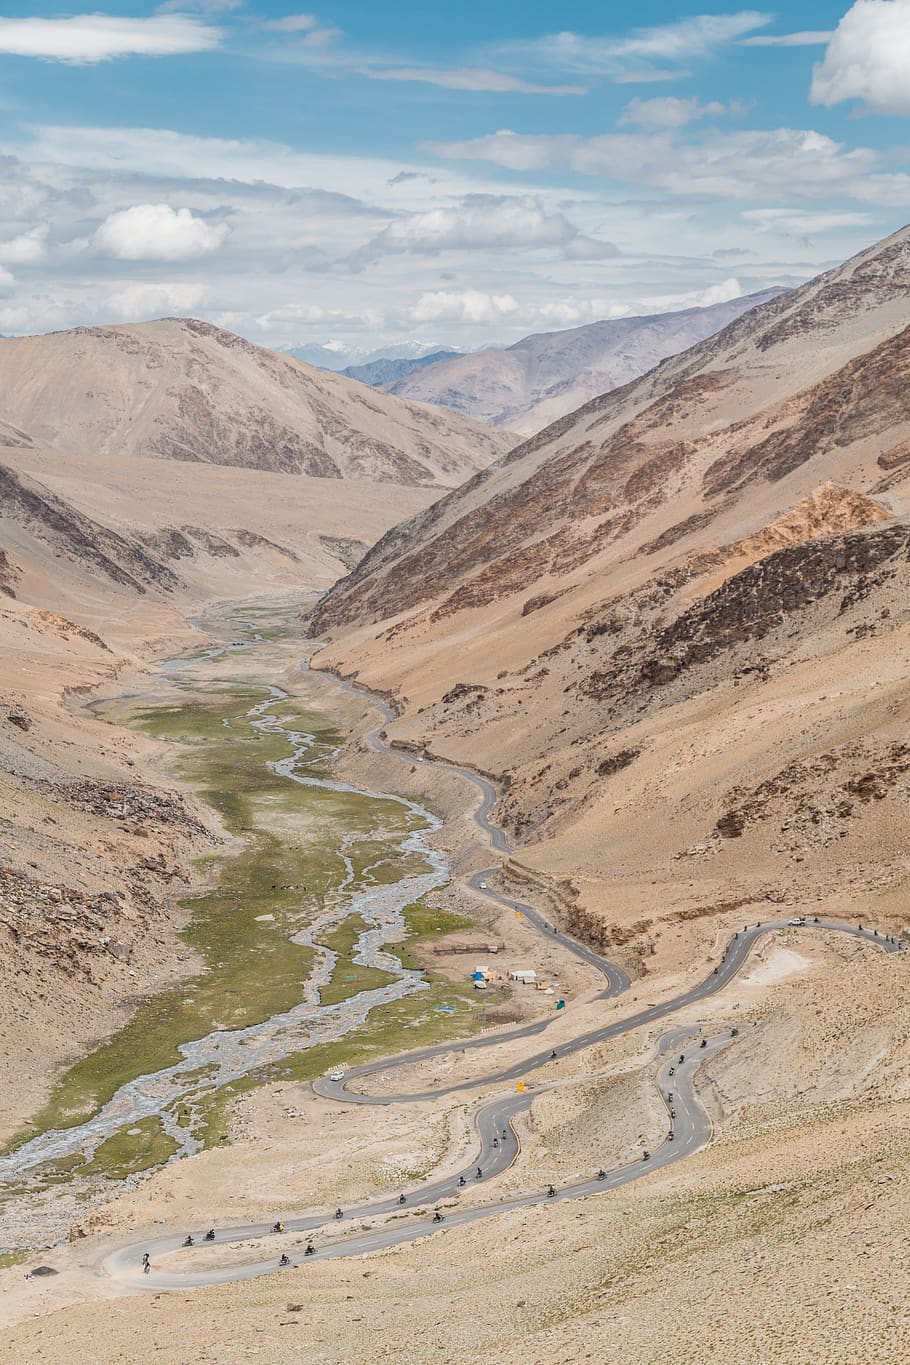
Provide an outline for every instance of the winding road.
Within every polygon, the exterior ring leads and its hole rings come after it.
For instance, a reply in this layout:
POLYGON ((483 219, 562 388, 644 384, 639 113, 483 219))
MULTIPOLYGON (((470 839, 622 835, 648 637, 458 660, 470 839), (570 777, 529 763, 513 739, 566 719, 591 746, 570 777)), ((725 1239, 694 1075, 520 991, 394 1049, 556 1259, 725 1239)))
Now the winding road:
MULTIPOLYGON (((283 1220, 286 1236, 272 1236, 272 1223, 216 1228, 214 1241, 203 1241, 205 1230, 193 1230, 194 1246, 185 1248, 185 1231, 115 1250, 101 1263, 104 1272, 133 1288, 159 1291, 245 1280, 279 1270, 279 1255, 286 1254, 288 1268, 316 1259, 355 1256, 414 1241, 431 1233, 533 1205, 582 1198, 616 1189, 697 1151, 709 1141, 713 1128, 696 1092, 695 1077, 699 1064, 732 1041, 732 1032, 704 1037, 698 1025, 672 1030, 661 1039, 657 1085, 667 1111, 668 1134, 660 1146, 633 1163, 559 1189, 499 1199, 495 1203, 463 1207, 452 1204, 513 1164, 520 1151, 512 1120, 529 1107, 541 1088, 508 1091, 484 1103, 474 1114, 477 1145, 469 1165, 459 1172, 431 1181, 411 1193, 364 1204, 336 1219, 330 1213, 283 1220), (211 1248, 253 1243, 254 1260, 211 1265, 211 1248), (320 1232, 319 1241, 307 1255, 296 1235, 320 1232), (429 1215, 433 1205, 446 1207, 442 1223, 429 1215), (180 1252, 180 1270, 161 1265, 180 1252), (147 1252, 152 1268, 144 1274, 143 1257, 147 1252), (356 1234, 345 1235, 352 1221, 359 1225, 356 1234)), ((422 1091, 377 1095, 350 1089, 351 1083, 457 1051, 462 1054, 541 1034, 563 1016, 556 1014, 515 1029, 429 1047, 349 1069, 341 1079, 323 1077, 312 1084, 316 1094, 343 1103, 379 1105, 430 1101, 468 1089, 517 1083, 559 1059, 662 1020, 725 989, 745 964, 756 941, 793 921, 768 920, 746 926, 735 934, 706 979, 670 1000, 643 1009, 476 1078, 422 1091)), ((377 708, 381 723, 366 733, 365 742, 376 751, 457 774, 479 791, 481 799, 473 818, 497 851, 509 852, 508 837, 489 818, 499 794, 491 782, 471 770, 389 746, 382 730, 396 715, 385 700, 331 674, 319 674, 377 708)), ((597 999, 615 998, 631 986, 627 974, 583 944, 555 930, 535 908, 485 886, 495 869, 473 874, 468 880, 473 889, 496 903, 521 912, 540 932, 603 975, 608 983, 597 999)), ((900 942, 858 925, 818 918, 800 923, 799 928, 842 932, 891 953, 901 950, 900 942)))

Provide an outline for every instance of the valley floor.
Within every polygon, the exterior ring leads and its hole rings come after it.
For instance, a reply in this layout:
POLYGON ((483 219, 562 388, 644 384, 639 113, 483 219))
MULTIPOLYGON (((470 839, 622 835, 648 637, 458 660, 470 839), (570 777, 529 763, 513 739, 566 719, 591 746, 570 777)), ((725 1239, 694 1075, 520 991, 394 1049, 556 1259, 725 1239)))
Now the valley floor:
MULTIPOLYGON (((127 1296, 97 1269, 111 1249, 159 1231, 357 1202, 459 1167, 472 1150, 472 1107, 489 1092, 482 1074, 540 1049, 533 1039, 502 1044, 478 1056, 455 1054, 395 1075, 396 1090, 476 1078, 464 1092, 424 1105, 399 1103, 377 1111, 320 1099, 294 1073, 257 1086, 219 1114, 226 1141, 166 1167, 80 1221, 78 1238, 0 1274, 0 1312, 8 1328, 6 1358, 15 1363, 91 1360, 236 1362, 257 1354, 267 1360, 469 1362, 492 1352, 505 1362, 624 1359, 644 1365, 668 1355, 690 1362, 892 1361, 908 1355, 905 1197, 910 1169, 910 1027, 901 1006, 910 973, 910 954, 885 957, 856 943, 793 928, 765 942, 730 988, 671 1021, 674 1027, 741 1027, 741 1038, 705 1066, 700 1090, 714 1122, 715 1140, 701 1154, 609 1196, 513 1212, 362 1259, 323 1262, 244 1284, 164 1295, 127 1296), (24 1269, 39 1260, 60 1272, 49 1279, 24 1279, 24 1269)), ((484 1201, 569 1181, 603 1164, 614 1168, 659 1139, 666 1119, 654 1092, 655 1054, 663 1028, 635 1033, 540 1069, 540 1091, 520 1125, 520 1161, 472 1197, 484 1201)), ((670 996, 703 977, 707 961, 741 924, 736 909, 713 919, 668 959, 617 1002, 593 999, 603 982, 550 946, 510 911, 492 920, 480 897, 456 887, 438 902, 504 947, 510 962, 528 957, 559 983, 570 1006, 546 1035, 553 1043, 670 996)), ((335 770, 362 787, 396 791, 443 814, 446 857, 457 874, 484 865, 459 779, 353 747, 340 756, 335 770)), ((269 676, 314 709, 326 708, 331 685, 313 676, 300 684, 297 640, 269 644, 269 676)), ((358 732, 374 722, 361 702, 335 693, 338 722, 358 732)), ((465 977, 465 957, 417 950, 442 975, 465 977)), ((378 1057, 402 1048, 405 1036, 380 1032, 366 1043, 378 1057)), ((496 1010, 525 1013, 537 1003, 519 989, 496 1010)), ((251 685, 262 657, 235 671, 234 681, 251 685)), ((426 1015, 414 1022, 409 1047, 426 1040, 426 1015)), ((351 945, 332 939, 341 959, 351 945)))

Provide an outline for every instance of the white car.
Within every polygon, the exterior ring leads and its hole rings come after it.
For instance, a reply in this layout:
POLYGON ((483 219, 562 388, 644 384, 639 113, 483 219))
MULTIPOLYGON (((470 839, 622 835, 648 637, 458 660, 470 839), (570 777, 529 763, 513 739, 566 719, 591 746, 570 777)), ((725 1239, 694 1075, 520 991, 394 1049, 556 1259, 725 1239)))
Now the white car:
POLYGON ((795 927, 803 926, 805 923, 804 917, 793 917, 788 920, 788 925, 795 927))
POLYGON ((479 884, 479 889, 485 890, 487 889, 487 885, 486 881, 481 881, 479 884))

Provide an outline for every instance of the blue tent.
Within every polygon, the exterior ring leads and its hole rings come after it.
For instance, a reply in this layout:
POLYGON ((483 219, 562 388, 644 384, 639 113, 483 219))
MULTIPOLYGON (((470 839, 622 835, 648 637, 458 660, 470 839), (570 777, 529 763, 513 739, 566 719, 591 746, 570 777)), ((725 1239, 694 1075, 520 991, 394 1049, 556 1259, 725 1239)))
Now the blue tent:
POLYGON ((482 981, 486 979, 484 973, 480 971, 477 971, 472 974, 471 980, 476 981, 482 981))

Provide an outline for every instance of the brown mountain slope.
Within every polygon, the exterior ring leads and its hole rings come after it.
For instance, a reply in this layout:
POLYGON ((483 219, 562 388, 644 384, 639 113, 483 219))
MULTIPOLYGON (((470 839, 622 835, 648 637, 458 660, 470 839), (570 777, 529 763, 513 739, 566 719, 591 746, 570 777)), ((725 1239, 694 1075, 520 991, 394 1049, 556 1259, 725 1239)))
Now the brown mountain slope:
POLYGON ((138 458, 90 457, 3 447, 0 451, 0 550, 6 555, 8 589, 25 603, 62 611, 113 641, 121 634, 128 649, 134 634, 150 643, 146 630, 152 617, 170 633, 184 631, 183 614, 213 600, 238 600, 277 591, 311 592, 329 585, 383 532, 404 504, 418 510, 432 497, 431 490, 355 480, 345 480, 343 500, 338 496, 338 480, 138 458))
POLYGON ((555 878, 567 922, 602 943, 623 943, 645 966, 715 911, 788 899, 846 913, 903 916, 898 886, 910 867, 910 761, 906 675, 910 650, 910 231, 905 230, 834 271, 738 320, 722 333, 547 430, 404 526, 396 528, 323 601, 314 625, 335 637, 318 661, 398 693, 404 711, 392 734, 508 777, 501 812, 519 843, 511 875, 555 878))
POLYGON ((504 581, 570 571, 573 564, 590 574, 593 559, 609 545, 609 561, 625 560, 657 538, 693 535, 692 515, 698 517, 704 543, 713 543, 707 528, 724 513, 726 499, 750 483, 749 512, 756 526, 787 508, 826 478, 836 477, 869 488, 881 482, 880 455, 900 477, 900 453, 910 430, 902 373, 910 350, 910 230, 906 229, 841 267, 744 315, 713 338, 665 362, 638 381, 595 400, 522 445, 405 526, 395 528, 325 601, 318 619, 322 627, 375 620, 415 606, 466 575, 500 564, 504 581))
POLYGON ((710 336, 747 311, 785 291, 775 288, 717 304, 674 312, 601 321, 565 330, 531 335, 506 348, 489 348, 471 354, 451 357, 416 369, 398 381, 378 386, 400 397, 446 406, 461 413, 528 436, 574 410, 588 400, 634 380, 661 361, 710 336))
POLYGON ((264 349, 207 323, 188 319, 163 319, 156 322, 107 327, 84 327, 48 335, 0 340, 0 434, 10 444, 38 444, 72 454, 139 456, 242 467, 329 478, 356 478, 402 485, 451 487, 507 450, 514 439, 451 413, 395 399, 264 349))

